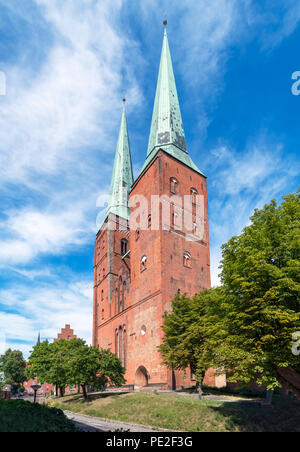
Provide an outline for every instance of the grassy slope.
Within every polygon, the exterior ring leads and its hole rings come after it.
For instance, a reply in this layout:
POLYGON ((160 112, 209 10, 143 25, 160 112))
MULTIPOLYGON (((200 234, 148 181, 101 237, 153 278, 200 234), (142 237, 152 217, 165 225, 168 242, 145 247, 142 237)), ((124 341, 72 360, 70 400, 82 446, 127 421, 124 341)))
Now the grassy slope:
POLYGON ((77 431, 72 422, 67 419, 63 413, 59 410, 20 400, 13 400, 9 401, 0 401, 0 432, 75 432, 77 431))
POLYGON ((73 396, 49 402, 60 408, 92 416, 173 430, 211 432, 238 431, 265 432, 270 431, 274 432, 278 431, 300 432, 300 403, 281 397, 275 397, 273 408, 263 408, 255 406, 243 405, 239 403, 225 403, 199 400, 190 398, 163 394, 155 395, 138 393, 123 395, 107 395, 84 402, 80 396, 73 396))

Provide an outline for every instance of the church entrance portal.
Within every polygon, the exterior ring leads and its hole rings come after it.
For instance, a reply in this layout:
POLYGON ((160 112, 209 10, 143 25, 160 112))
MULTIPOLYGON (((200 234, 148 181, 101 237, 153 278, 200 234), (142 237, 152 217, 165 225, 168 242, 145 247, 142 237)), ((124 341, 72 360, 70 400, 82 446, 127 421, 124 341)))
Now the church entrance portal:
POLYGON ((148 385, 148 373, 145 367, 144 366, 140 366, 137 370, 136 372, 135 379, 135 385, 139 387, 143 387, 148 385))

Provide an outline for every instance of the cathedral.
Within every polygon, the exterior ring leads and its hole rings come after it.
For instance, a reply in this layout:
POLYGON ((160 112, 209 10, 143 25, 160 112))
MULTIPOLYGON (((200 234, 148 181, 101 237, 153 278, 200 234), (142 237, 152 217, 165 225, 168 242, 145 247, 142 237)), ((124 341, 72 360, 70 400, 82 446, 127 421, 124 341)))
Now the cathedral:
MULTIPOLYGON (((195 384, 192 372, 188 369, 184 372, 174 372, 164 366, 157 347, 161 344, 163 336, 162 328, 164 312, 170 311, 172 298, 178 293, 186 293, 190 296, 211 287, 207 193, 207 179, 190 157, 187 149, 165 23, 162 51, 148 147, 145 163, 137 178, 134 180, 125 108, 124 104, 111 182, 110 195, 105 218, 96 238, 94 267, 93 345, 112 350, 120 358, 126 371, 125 377, 128 384, 143 387, 175 388, 195 384)), ((213 370, 205 376, 206 384, 217 385, 213 370)))

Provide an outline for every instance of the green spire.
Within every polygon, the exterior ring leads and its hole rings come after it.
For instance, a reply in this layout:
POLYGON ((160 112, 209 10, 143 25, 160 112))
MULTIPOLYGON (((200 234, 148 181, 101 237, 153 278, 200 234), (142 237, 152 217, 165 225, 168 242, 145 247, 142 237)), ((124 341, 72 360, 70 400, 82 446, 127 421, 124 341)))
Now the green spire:
POLYGON ((121 123, 117 145, 113 171, 110 190, 110 195, 106 215, 112 213, 126 219, 129 219, 128 198, 129 192, 133 183, 133 175, 130 148, 127 125, 125 106, 125 98, 124 103, 121 123))
POLYGON ((142 170, 146 167, 160 148, 164 150, 193 169, 202 174, 192 161, 188 154, 180 109, 174 75, 168 40, 165 21, 164 23, 165 27, 159 73, 151 127, 146 161, 142 170))

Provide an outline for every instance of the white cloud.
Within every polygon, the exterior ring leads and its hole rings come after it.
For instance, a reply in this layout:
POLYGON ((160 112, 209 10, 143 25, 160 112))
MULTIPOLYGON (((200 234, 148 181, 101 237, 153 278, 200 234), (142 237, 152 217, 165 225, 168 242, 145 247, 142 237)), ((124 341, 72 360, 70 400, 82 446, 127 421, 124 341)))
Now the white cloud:
POLYGON ((57 255, 67 251, 71 248, 85 244, 93 238, 95 231, 95 222, 88 223, 83 206, 78 203, 75 205, 69 206, 68 210, 53 212, 44 212, 25 208, 18 212, 11 212, 7 221, 1 228, 8 232, 13 238, 4 236, 0 242, 0 263, 5 264, 26 263, 41 254, 57 255))
POLYGON ((53 274, 51 273, 50 268, 44 267, 41 269, 27 269, 15 267, 6 267, 8 271, 11 271, 17 274, 22 276, 26 279, 33 281, 37 279, 44 278, 52 278, 53 274))
POLYGON ((77 336, 86 340, 91 344, 92 318, 92 303, 93 297, 92 282, 84 279, 79 280, 75 283, 70 282, 65 284, 57 279, 54 285, 30 286, 20 285, 4 290, 0 290, 0 304, 5 308, 0 314, 1 331, 5 338, 6 345, 13 342, 20 341, 24 342, 24 344, 17 342, 14 347, 22 349, 23 345, 27 350, 30 344, 34 345, 40 330, 42 339, 47 339, 52 340, 66 324, 70 324, 77 336), (15 312, 11 313, 12 308, 15 312))
MULTIPOLYGON (((13 264, 28 263, 41 254, 59 254, 93 240, 91 235, 96 231, 96 194, 101 186, 103 195, 108 189, 121 112, 121 101, 125 85, 131 110, 141 101, 141 93, 131 67, 126 64, 133 51, 136 63, 140 57, 139 48, 123 34, 120 21, 121 0, 73 2, 63 3, 53 0, 36 0, 42 14, 52 32, 53 40, 41 64, 28 65, 29 58, 18 60, 7 69, 8 91, 0 111, 0 187, 8 198, 20 193, 21 209, 6 211, 7 220, 0 226, 0 264, 13 264), (111 152, 111 165, 102 160, 99 166, 99 156, 111 152)), ((21 13, 18 5, 10 5, 10 11, 12 15, 21 13)), ((29 13, 22 18, 34 27, 34 20, 29 13)))
POLYGON ((269 3, 269 13, 267 14, 263 12, 260 13, 261 21, 264 26, 264 29, 261 37, 263 49, 266 50, 272 49, 279 45, 283 40, 293 34, 300 22, 300 3, 293 0, 287 0, 282 4, 281 0, 276 0, 275 5, 273 1, 269 3), (279 7, 278 13, 274 15, 274 7, 276 9, 279 7))
MULTIPOLYGON (((21 64, 12 67, 7 73, 8 85, 8 92, 3 102, 3 107, 0 117, 0 171, 2 183, 9 181, 25 183, 32 178, 32 171, 39 174, 52 174, 58 171, 70 170, 72 164, 76 166, 79 156, 88 153, 83 149, 97 143, 102 145, 101 152, 111 151, 111 133, 119 119, 123 86, 124 52, 126 44, 130 49, 130 43, 114 27, 111 17, 116 14, 121 2, 87 2, 83 5, 73 1, 63 5, 61 2, 40 0, 38 4, 42 6, 46 18, 54 31, 55 39, 54 44, 38 72, 33 73, 31 67, 25 67, 21 64)), ((140 94, 135 80, 131 78, 126 81, 132 106, 140 100, 140 94)))
POLYGON ((221 145, 210 153, 207 163, 207 168, 211 167, 214 175, 212 185, 208 190, 214 192, 214 197, 210 205, 210 239, 214 245, 211 249, 211 269, 213 285, 218 285, 220 281, 218 276, 220 272, 218 268, 221 257, 220 246, 233 236, 241 233, 243 228, 250 222, 250 218, 255 208, 261 208, 275 198, 280 199, 293 178, 297 177, 297 165, 292 161, 284 157, 284 145, 271 139, 264 131, 256 140, 250 142, 244 152, 239 152, 225 145, 221 145))

